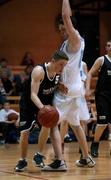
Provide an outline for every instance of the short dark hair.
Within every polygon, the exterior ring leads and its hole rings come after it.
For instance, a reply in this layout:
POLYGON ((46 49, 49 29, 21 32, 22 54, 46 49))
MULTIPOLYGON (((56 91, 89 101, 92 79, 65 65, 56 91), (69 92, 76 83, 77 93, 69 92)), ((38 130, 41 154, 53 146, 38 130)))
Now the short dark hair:
POLYGON ((64 59, 68 61, 69 59, 67 55, 62 51, 60 50, 59 50, 55 51, 55 52, 52 57, 52 58, 56 60, 60 59, 64 59))

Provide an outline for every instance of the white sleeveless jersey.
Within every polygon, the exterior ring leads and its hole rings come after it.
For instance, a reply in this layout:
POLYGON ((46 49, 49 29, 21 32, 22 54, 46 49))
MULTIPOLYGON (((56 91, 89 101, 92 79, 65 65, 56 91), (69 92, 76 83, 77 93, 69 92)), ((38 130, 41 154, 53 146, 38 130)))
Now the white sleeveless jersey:
POLYGON ((64 41, 64 42, 61 47, 61 51, 62 50, 66 53, 69 58, 69 60, 65 67, 64 67, 63 71, 61 75, 61 80, 64 84, 64 85, 68 87, 68 90, 67 97, 81 97, 79 96, 83 95, 82 88, 83 90, 82 86, 82 82, 81 80, 80 71, 81 61, 83 57, 84 47, 84 41, 81 37, 81 45, 79 49, 76 53, 71 53, 67 52, 68 40, 64 41))

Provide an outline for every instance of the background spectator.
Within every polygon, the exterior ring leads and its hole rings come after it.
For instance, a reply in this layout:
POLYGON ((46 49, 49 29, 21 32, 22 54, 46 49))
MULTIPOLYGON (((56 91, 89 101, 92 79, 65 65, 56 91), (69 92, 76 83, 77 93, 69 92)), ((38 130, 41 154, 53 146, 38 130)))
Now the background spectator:
POLYGON ((30 52, 26 52, 22 60, 20 65, 25 65, 23 66, 30 65, 34 65, 34 61, 31 57, 31 53, 30 52))
POLYGON ((10 103, 7 101, 5 101, 3 107, 4 108, 0 110, 0 132, 2 132, 5 143, 5 144, 10 143, 16 143, 18 139, 18 134, 17 129, 19 118, 19 113, 14 110, 10 108, 10 103), (18 121, 15 119, 14 119, 10 121, 8 119, 8 115, 12 113, 14 113, 18 115, 18 121))
POLYGON ((31 73, 34 66, 35 65, 30 64, 28 65, 27 65, 23 72, 22 72, 20 76, 21 76, 21 80, 23 83, 25 79, 26 81, 29 77, 30 73, 31 73))
POLYGON ((6 99, 6 92, 3 85, 1 78, 0 79, 0 108, 1 110, 6 99))
POLYGON ((6 95, 12 95, 13 93, 14 87, 13 89, 13 84, 9 78, 6 71, 3 71, 1 76, 1 80, 3 84, 4 88, 6 92, 6 95))
POLYGON ((0 61, 0 77, 1 77, 3 72, 6 72, 8 78, 12 81, 13 79, 13 75, 12 71, 8 66, 8 61, 4 58, 3 57, 0 61))

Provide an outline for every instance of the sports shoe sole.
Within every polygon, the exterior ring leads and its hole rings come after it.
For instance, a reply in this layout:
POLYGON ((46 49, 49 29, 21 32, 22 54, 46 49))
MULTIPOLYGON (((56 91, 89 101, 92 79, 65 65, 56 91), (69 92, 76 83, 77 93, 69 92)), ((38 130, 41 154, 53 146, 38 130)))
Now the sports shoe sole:
POLYGON ((95 162, 91 165, 89 165, 90 161, 89 163, 85 165, 83 164, 79 164, 79 160, 75 163, 77 167, 83 167, 90 168, 94 167, 96 163, 95 162))
POLYGON ((27 168, 28 167, 23 167, 25 168, 19 169, 14 168, 14 171, 17 172, 24 172, 27 168))
POLYGON ((45 166, 45 167, 41 169, 41 171, 45 171, 56 172, 64 172, 68 170, 66 166, 66 168, 64 168, 61 166, 60 168, 54 169, 48 166, 45 166))

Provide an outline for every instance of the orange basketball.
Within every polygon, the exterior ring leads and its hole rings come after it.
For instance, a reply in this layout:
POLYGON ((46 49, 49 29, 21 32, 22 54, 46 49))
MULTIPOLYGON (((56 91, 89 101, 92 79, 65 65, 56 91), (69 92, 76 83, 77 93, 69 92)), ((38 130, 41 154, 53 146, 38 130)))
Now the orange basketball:
POLYGON ((40 110, 38 113, 38 120, 41 125, 47 127, 47 128, 51 128, 55 126, 58 122, 59 118, 59 114, 57 110, 53 106, 47 105, 45 106, 41 109, 40 110))
POLYGON ((17 120, 18 119, 18 115, 15 113, 10 113, 7 118, 8 121, 17 120))

